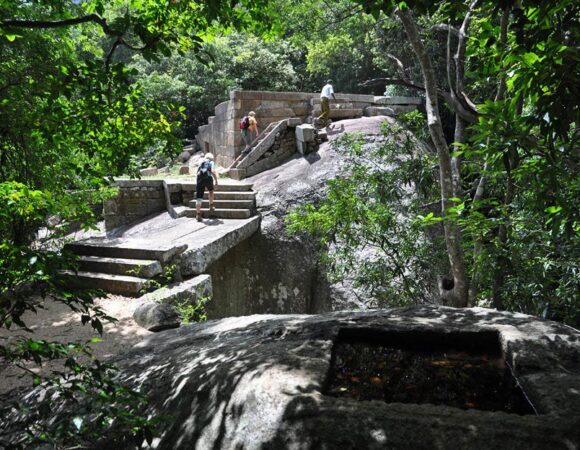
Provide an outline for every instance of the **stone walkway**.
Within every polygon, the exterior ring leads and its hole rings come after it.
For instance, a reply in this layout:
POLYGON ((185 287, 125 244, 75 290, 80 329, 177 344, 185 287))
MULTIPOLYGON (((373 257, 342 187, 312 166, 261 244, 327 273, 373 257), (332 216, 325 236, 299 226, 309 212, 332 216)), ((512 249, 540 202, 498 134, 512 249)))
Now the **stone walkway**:
POLYGON ((102 235, 80 240, 67 244, 67 249, 81 256, 81 266, 77 275, 71 272, 71 276, 81 281, 84 285, 123 295, 139 295, 148 285, 148 276, 143 274, 144 268, 154 271, 154 264, 175 264, 182 277, 187 277, 203 273, 209 265, 216 261, 229 250, 248 238, 260 228, 260 217, 256 216, 245 219, 205 219, 201 222, 185 217, 172 219, 166 211, 118 230, 111 236, 102 235))

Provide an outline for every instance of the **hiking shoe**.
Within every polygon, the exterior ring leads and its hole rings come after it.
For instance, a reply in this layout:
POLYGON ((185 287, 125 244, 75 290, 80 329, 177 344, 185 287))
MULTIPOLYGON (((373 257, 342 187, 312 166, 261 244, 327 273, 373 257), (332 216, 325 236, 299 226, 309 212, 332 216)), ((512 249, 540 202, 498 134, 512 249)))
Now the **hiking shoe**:
POLYGON ((197 223, 198 222, 202 222, 202 214, 201 216, 200 214, 196 216, 197 223))
POLYGON ((210 212, 215 212, 215 206, 212 202, 212 204, 210 204, 209 209, 210 212))

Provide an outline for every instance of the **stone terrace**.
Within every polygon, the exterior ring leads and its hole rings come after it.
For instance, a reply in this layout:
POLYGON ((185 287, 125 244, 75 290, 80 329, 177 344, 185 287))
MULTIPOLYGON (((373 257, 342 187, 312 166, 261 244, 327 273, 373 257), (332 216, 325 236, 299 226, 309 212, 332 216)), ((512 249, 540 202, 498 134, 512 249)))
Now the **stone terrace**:
MULTIPOLYGON (((215 115, 208 118, 208 124, 200 127, 196 139, 201 148, 205 152, 209 151, 213 152, 219 165, 229 167, 240 154, 244 147, 239 127, 239 120, 250 111, 255 111, 261 132, 271 123, 291 118, 298 118, 304 123, 309 122, 309 118, 320 114, 320 93, 291 92, 239 91, 231 91, 230 100, 218 104, 215 108, 215 115)), ((422 98, 406 97, 387 97, 357 94, 344 94, 338 93, 335 100, 331 100, 331 119, 357 118, 362 116, 393 115, 414 110, 422 104, 422 98)))

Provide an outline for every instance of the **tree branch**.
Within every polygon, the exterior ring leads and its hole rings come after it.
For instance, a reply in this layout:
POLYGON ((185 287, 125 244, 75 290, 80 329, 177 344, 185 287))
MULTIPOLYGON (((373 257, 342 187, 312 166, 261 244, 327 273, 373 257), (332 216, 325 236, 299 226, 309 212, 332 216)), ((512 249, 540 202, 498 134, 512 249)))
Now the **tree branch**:
POLYGON ((99 24, 106 34, 116 36, 120 36, 123 34, 111 29, 104 18, 101 17, 96 14, 90 14, 85 16, 74 18, 55 21, 43 21, 19 19, 6 20, 0 21, 0 28, 21 28, 44 29, 60 28, 84 23, 93 22, 99 24))
POLYGON ((390 59, 394 61, 403 76, 406 76, 407 72, 406 68, 402 62, 402 61, 393 55, 389 53, 387 53, 386 56, 390 59))
POLYGON ((460 32, 457 28, 454 27, 447 24, 438 24, 431 26, 428 31, 439 31, 452 33, 456 36, 459 36, 460 32))

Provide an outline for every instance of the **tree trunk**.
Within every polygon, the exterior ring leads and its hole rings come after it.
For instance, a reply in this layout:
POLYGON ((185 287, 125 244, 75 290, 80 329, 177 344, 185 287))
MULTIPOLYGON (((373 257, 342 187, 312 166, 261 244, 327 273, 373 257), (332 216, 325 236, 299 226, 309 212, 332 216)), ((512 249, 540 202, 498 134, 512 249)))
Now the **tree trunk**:
MULTIPOLYGON (((462 95, 464 91, 465 67, 465 61, 467 38, 467 33, 470 25, 471 17, 471 13, 479 1, 476 0, 471 3, 469 11, 466 14, 458 33, 458 38, 457 49, 453 59, 455 63, 455 90, 452 84, 451 73, 450 74, 451 64, 450 52, 451 44, 451 28, 449 27, 448 33, 447 52, 448 80, 450 91, 462 95)), ((459 154, 452 157, 453 184, 455 197, 459 198, 463 198, 463 191, 461 185, 461 168, 462 156, 459 154)), ((456 112, 455 119, 454 143, 465 144, 465 131, 466 125, 460 114, 456 112)), ((453 151, 457 152, 462 149, 458 146, 454 146, 453 151)))
MULTIPOLYGON (((481 270, 479 262, 480 256, 483 249, 482 237, 479 236, 474 239, 472 276, 469 291, 469 304, 474 304, 478 294, 479 283, 481 276, 481 270)), ((478 184, 473 200, 474 205, 483 198, 485 190, 485 185, 487 181, 486 174, 488 167, 487 159, 482 170, 482 175, 478 184)), ((500 24, 500 37, 499 41, 502 47, 505 47, 507 40, 507 36, 509 17, 509 9, 506 7, 503 12, 500 24)), ((506 78, 504 74, 500 80, 494 102, 496 102, 503 99, 506 88, 506 78)), ((496 290, 494 287, 494 306, 498 307, 499 303, 495 298, 499 299, 499 296, 496 297, 496 290)), ((503 283, 498 279, 500 277, 494 277, 496 286, 503 283)))
MULTIPOLYGON (((442 214, 444 218, 453 204, 450 200, 453 196, 453 185, 451 161, 449 150, 444 134, 438 107, 437 84, 430 58, 421 40, 417 27, 409 10, 398 10, 397 14, 402 22, 413 49, 419 61, 424 80, 426 93, 426 104, 428 124, 432 139, 437 151, 440 169, 440 181, 442 214)), ((445 302, 457 307, 465 307, 468 303, 468 281, 466 273, 462 247, 462 237, 461 232, 455 223, 451 220, 444 220, 444 228, 447 251, 450 263, 453 280, 443 280, 440 284, 440 288, 448 294, 442 296, 445 302)))

